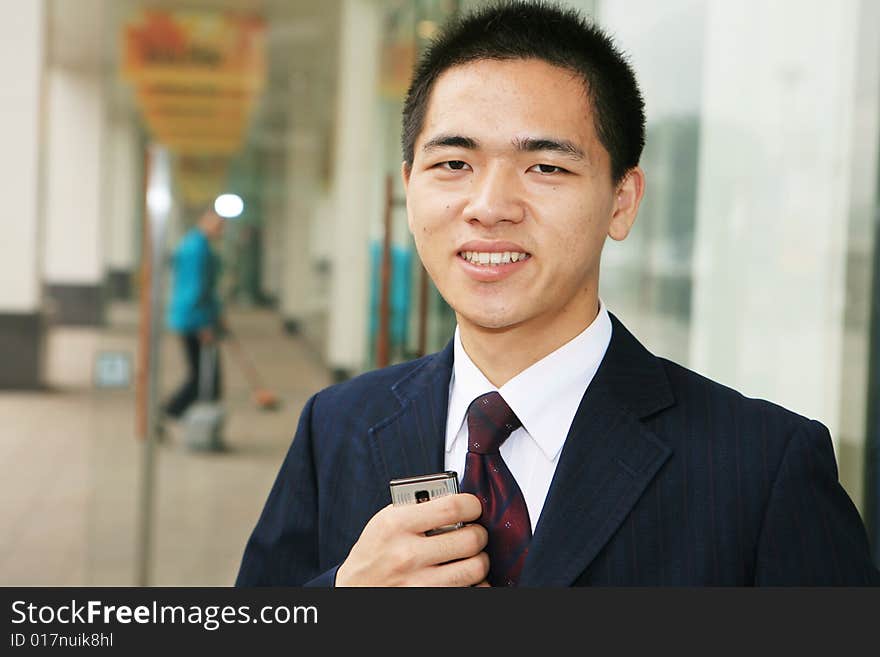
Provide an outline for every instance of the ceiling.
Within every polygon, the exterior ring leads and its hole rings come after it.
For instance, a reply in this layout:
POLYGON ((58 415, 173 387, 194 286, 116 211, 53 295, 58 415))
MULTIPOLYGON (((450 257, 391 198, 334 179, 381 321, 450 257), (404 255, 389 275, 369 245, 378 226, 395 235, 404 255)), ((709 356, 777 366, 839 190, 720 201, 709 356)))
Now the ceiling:
POLYGON ((328 143, 334 111, 338 42, 339 0, 325 0, 320 3, 302 0, 80 0, 48 0, 48 60, 50 66, 100 74, 105 82, 108 115, 140 120, 131 87, 120 75, 120 36, 123 26, 142 9, 217 11, 235 11, 261 14, 266 23, 267 65, 266 85, 252 116, 246 140, 246 151, 261 160, 261 175, 270 177, 266 184, 283 185, 284 160, 294 142, 328 143))

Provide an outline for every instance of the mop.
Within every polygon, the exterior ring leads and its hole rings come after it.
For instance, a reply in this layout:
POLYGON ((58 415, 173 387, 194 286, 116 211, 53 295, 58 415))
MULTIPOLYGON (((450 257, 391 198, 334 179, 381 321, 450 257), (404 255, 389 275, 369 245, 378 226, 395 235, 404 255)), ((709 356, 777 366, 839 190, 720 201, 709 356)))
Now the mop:
POLYGON ((251 386, 252 390, 252 399, 255 405, 261 410, 274 410, 278 408, 279 404, 279 399, 273 392, 262 385, 259 375, 251 360, 247 357, 241 344, 236 335, 227 329, 227 343, 231 345, 237 361, 240 367, 251 386))

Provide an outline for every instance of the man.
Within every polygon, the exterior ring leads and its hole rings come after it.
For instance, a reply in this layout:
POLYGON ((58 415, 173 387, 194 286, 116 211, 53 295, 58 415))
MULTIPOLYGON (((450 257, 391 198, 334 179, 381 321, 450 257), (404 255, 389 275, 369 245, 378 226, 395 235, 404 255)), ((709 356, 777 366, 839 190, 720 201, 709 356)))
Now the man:
MULTIPOLYGON (((219 258, 211 248, 211 242, 221 239, 224 229, 224 220, 212 210, 206 210, 199 218, 196 225, 182 238, 173 256, 173 282, 167 312, 167 324, 170 329, 180 334, 187 370, 186 378, 164 405, 165 415, 178 420, 198 397, 202 348, 214 345, 222 325, 221 307, 217 287, 219 281, 220 265, 219 258)), ((212 389, 212 399, 219 398, 221 382, 219 357, 216 364, 212 389)))
POLYGON ((765 585, 876 584, 880 578, 870 559, 865 532, 856 510, 839 483, 829 434, 824 426, 764 401, 750 399, 646 351, 598 299, 599 263, 605 236, 622 241, 633 226, 646 183, 638 163, 644 140, 643 103, 632 71, 606 36, 570 11, 536 4, 509 4, 487 9, 448 28, 420 61, 404 110, 403 169, 410 229, 425 267, 458 319, 454 338, 441 353, 368 374, 318 393, 305 405, 293 444, 246 549, 238 585, 487 585, 552 586, 587 585, 765 585), (446 470, 459 472, 465 492, 412 506, 390 507, 389 479, 446 470), (466 523, 461 529, 430 536, 425 531, 457 522, 466 523))

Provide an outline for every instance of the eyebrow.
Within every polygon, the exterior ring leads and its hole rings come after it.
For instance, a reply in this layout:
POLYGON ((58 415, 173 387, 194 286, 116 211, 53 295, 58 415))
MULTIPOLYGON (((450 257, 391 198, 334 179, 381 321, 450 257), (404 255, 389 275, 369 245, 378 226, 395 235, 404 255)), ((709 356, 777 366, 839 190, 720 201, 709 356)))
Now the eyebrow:
MULTIPOLYGON (((584 151, 572 142, 568 140, 545 137, 538 138, 515 138, 512 143, 519 152, 531 152, 548 151, 557 153, 574 160, 586 160, 584 151)), ((477 150, 481 144, 475 139, 460 135, 448 134, 435 137, 427 141, 422 147, 423 153, 446 147, 456 147, 471 150, 477 150)))
POLYGON ((570 141, 562 139, 548 138, 525 138, 515 140, 514 144, 518 150, 525 152, 551 151, 575 160, 584 160, 585 156, 584 151, 570 141))
POLYGON ((475 150, 479 147, 479 143, 475 140, 468 137, 457 135, 440 135, 431 139, 424 144, 422 150, 425 152, 445 147, 457 147, 471 150, 475 150))

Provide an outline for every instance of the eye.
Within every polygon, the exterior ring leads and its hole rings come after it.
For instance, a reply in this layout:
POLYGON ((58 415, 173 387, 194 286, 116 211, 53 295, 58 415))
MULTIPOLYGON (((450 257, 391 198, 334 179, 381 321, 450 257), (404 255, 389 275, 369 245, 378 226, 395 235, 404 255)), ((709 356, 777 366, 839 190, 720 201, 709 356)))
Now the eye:
POLYGON ((436 166, 446 170, 457 171, 465 170, 470 167, 466 162, 458 160, 452 160, 439 163, 436 166))
POLYGON ((528 170, 543 174, 568 173, 566 169, 558 166, 546 164, 537 164, 532 167, 528 170))

